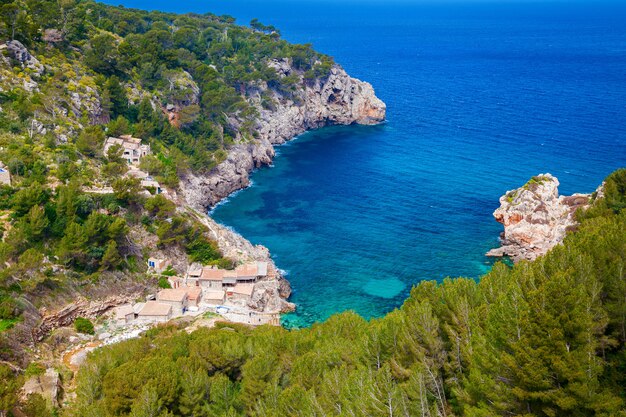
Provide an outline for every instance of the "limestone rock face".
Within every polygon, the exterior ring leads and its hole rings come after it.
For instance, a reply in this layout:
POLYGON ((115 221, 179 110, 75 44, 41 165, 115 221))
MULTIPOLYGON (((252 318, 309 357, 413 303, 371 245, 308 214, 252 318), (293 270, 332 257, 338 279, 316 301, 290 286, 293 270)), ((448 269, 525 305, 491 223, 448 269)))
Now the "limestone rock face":
POLYGON ((578 208, 587 208, 591 196, 587 194, 575 194, 571 196, 559 196, 558 192, 559 180, 550 174, 541 174, 534 177, 524 186, 508 192, 500 198, 500 206, 494 213, 495 220, 504 225, 504 231, 501 236, 502 247, 488 251, 487 256, 495 257, 508 256, 515 262, 522 260, 533 260, 539 256, 543 255, 552 248, 562 242, 568 230, 577 225, 574 215, 578 208))
POLYGON ((141 292, 136 294, 110 296, 103 299, 97 299, 90 301, 82 297, 69 304, 57 311, 53 312, 43 311, 41 323, 39 327, 35 330, 35 337, 40 342, 51 330, 65 326, 70 326, 78 316, 90 319, 95 319, 119 305, 126 304, 132 302, 142 296, 141 292))
POLYGON ((25 383, 22 389, 22 399, 26 400, 30 394, 39 394, 51 404, 57 408, 59 405, 59 397, 61 385, 60 375, 54 368, 47 368, 44 374, 29 378, 25 383))
POLYGON ((12 40, 5 43, 10 56, 21 64, 23 68, 30 68, 38 77, 42 74, 44 69, 43 65, 32 55, 22 43, 16 40, 12 40))
MULTIPOLYGON (((249 92, 249 101, 257 108, 259 115, 254 131, 259 134, 252 143, 238 144, 229 149, 227 159, 212 170, 208 175, 198 176, 190 174, 181 181, 181 190, 186 201, 193 207, 199 210, 203 210, 214 205, 233 192, 249 185, 249 173, 256 168, 270 164, 275 154, 274 145, 281 144, 308 130, 331 125, 343 125, 356 124, 371 125, 384 122, 386 114, 386 106, 375 94, 373 87, 368 83, 352 78, 340 66, 334 66, 326 78, 307 81, 299 74, 304 89, 290 96, 270 90, 266 85, 260 85, 256 91, 249 92), (270 109, 262 105, 261 93, 272 94, 274 102, 270 109)), ((298 74, 287 60, 276 60, 270 64, 280 77, 298 74)), ((233 125, 237 125, 240 121, 232 120, 233 125)))
POLYGON ((295 310, 295 306, 293 303, 286 301, 287 296, 281 293, 281 286, 289 283, 285 280, 270 280, 256 283, 251 298, 248 302, 248 307, 258 311, 271 312, 279 312, 283 313, 290 312, 295 310))

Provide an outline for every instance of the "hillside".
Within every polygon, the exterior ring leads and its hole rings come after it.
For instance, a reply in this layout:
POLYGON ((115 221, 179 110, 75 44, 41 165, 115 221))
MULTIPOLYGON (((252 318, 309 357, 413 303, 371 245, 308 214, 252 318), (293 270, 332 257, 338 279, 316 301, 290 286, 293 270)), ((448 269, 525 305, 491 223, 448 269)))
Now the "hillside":
POLYGON ((290 331, 269 327, 253 329, 225 324, 215 329, 202 329, 190 334, 165 326, 138 339, 97 351, 79 373, 76 401, 66 415, 207 415, 281 416, 286 415, 421 416, 456 415, 479 416, 509 415, 542 416, 625 415, 626 317, 624 264, 626 255, 626 172, 623 168, 606 179, 601 196, 595 195, 591 208, 578 214, 580 225, 564 242, 533 262, 523 261, 511 268, 500 262, 479 282, 465 278, 447 279, 442 283, 423 282, 414 288, 403 306, 385 317, 368 322, 353 313, 342 313, 308 329, 290 331))
MULTIPOLYGON (((567 235, 564 242, 533 262, 521 261, 512 268, 500 262, 479 281, 461 278, 419 283, 401 308, 369 323, 354 313, 342 313, 308 329, 289 331, 269 325, 255 329, 230 323, 218 323, 217 328, 183 332, 180 323, 163 325, 147 332, 141 338, 96 350, 78 372, 75 388, 66 386, 65 400, 70 402, 60 412, 66 415, 346 415, 369 416, 398 415, 525 415, 529 416, 578 415, 624 415, 626 303, 623 266, 626 256, 626 169, 610 174, 599 193, 593 195, 590 208, 577 213, 578 226, 567 235)), ((2 395, 6 405, 17 400, 12 394, 25 378, 5 363, 0 369, 6 382, 2 395)), ((29 415, 50 415, 45 401, 38 395, 31 395, 21 407, 29 415)), ((34 362, 25 370, 25 376, 43 375, 42 363, 34 362)), ((61 334, 55 336, 58 343, 63 343, 61 334)), ((71 381, 70 373, 62 377, 71 381)))
POLYGON ((278 29, 253 20, 248 27, 236 25, 233 18, 204 14, 178 14, 133 10, 87 1, 26 0, 0 2, 0 322, 0 358, 21 374, 35 357, 41 360, 69 341, 67 336, 57 336, 80 315, 93 320, 120 304, 137 302, 165 287, 176 285, 192 270, 207 269, 233 277, 258 261, 264 273, 254 277, 254 284, 240 285, 247 298, 236 300, 241 314, 266 313, 276 316, 295 307, 286 300, 290 293, 289 284, 275 267, 266 248, 254 245, 205 216, 207 208, 247 183, 249 171, 271 162, 276 145, 306 130, 333 124, 375 124, 385 119, 385 107, 368 84, 352 78, 328 56, 315 52, 310 45, 293 45, 281 39, 278 29), (150 258, 170 265, 160 272, 147 265, 150 258))

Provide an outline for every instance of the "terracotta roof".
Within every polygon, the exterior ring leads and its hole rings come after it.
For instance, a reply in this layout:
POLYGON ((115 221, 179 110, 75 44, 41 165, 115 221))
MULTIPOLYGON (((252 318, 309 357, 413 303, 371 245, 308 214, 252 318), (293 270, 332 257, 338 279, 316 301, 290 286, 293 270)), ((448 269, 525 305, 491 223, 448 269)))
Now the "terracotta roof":
POLYGON ((262 262, 252 262, 241 265, 236 268, 237 273, 238 277, 248 277, 267 276, 267 266, 268 266, 267 262, 262 262))
POLYGON ((166 316, 170 314, 172 308, 170 305, 157 302, 153 301, 148 301, 144 306, 138 314, 141 316, 166 316))
POLYGON ((224 270, 223 278, 236 278, 237 276, 237 272, 233 270, 224 270))
POLYGON ((256 263, 256 262, 252 263, 249 263, 241 265, 236 268, 237 276, 240 277, 256 277, 258 272, 258 267, 256 263))
POLYGON ((201 287, 188 287, 190 288, 186 288, 189 300, 195 300, 199 299, 202 293, 202 291, 201 287))
POLYGON ((158 293, 157 298, 160 301, 166 301, 183 302, 187 294, 187 289, 163 289, 158 293))
POLYGON ((251 296, 253 291, 254 285, 255 284, 237 284, 230 290, 234 293, 240 294, 242 295, 251 296))
POLYGON ((126 316, 130 314, 134 314, 133 306, 129 304, 124 304, 126 305, 122 305, 115 308, 115 314, 117 319, 125 319, 126 316))
POLYGON ((207 300, 223 300, 225 292, 221 290, 215 290, 211 291, 208 291, 204 292, 204 299, 207 300))
POLYGON ((220 269, 215 269, 208 267, 204 267, 200 276, 200 279, 203 280, 218 281, 222 281, 224 274, 227 271, 220 269))

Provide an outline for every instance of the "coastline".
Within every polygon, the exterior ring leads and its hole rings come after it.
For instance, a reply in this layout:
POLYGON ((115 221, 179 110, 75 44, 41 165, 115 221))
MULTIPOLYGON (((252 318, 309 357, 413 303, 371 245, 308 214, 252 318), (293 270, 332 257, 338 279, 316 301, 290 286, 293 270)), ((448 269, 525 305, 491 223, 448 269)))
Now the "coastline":
MULTIPOLYGON (((236 193, 253 185, 249 177, 256 169, 271 166, 277 154, 276 147, 292 142, 308 131, 335 125, 377 125, 386 121, 386 106, 375 94, 373 87, 368 83, 351 77, 338 65, 334 66, 327 77, 311 83, 304 80, 304 74, 292 68, 288 61, 274 61, 275 69, 283 76, 298 75, 304 88, 299 98, 279 96, 276 92, 273 98, 278 104, 272 112, 263 108, 254 95, 249 99, 257 108, 260 116, 255 131, 258 136, 252 143, 245 143, 245 138, 239 136, 236 144, 230 149, 225 160, 204 176, 189 174, 181 182, 181 192, 177 198, 178 204, 186 206, 203 220, 225 256, 241 261, 255 260, 269 262, 276 271, 276 281, 273 285, 261 284, 253 296, 252 309, 261 312, 276 311, 270 306, 278 306, 281 313, 294 311, 296 306, 288 301, 292 288, 282 272, 275 264, 268 249, 261 245, 254 245, 235 230, 216 222, 211 215, 215 207, 225 202, 236 193)), ((260 86, 258 93, 272 91, 265 86, 260 86)))

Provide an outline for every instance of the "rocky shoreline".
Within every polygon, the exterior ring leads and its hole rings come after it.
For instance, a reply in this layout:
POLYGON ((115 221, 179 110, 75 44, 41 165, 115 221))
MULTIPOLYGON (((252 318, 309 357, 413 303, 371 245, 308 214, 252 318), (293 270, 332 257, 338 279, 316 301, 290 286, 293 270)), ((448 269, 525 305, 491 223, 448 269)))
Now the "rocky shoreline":
POLYGON ((282 144, 309 130, 334 125, 348 125, 353 124, 372 125, 384 122, 386 114, 386 106, 375 94, 373 87, 368 83, 352 78, 340 66, 334 66, 327 78, 314 80, 313 84, 309 84, 285 61, 275 61, 274 66, 282 77, 298 74, 305 89, 296 97, 284 97, 264 86, 260 87, 256 96, 252 96, 251 100, 257 108, 259 116, 255 130, 259 134, 254 142, 246 144, 238 144, 229 149, 227 159, 216 167, 207 175, 202 176, 189 174, 181 181, 181 195, 189 205, 198 211, 206 211, 234 192, 250 185, 249 174, 255 169, 271 164, 275 153, 274 145, 282 144), (274 110, 264 109, 260 103, 260 91, 271 91, 277 104, 274 110))
POLYGON ((515 263, 525 259, 531 261, 545 254, 551 249, 562 242, 568 232, 577 226, 575 216, 576 210, 589 208, 591 194, 575 194, 571 196, 559 196, 558 190, 559 182, 557 178, 548 173, 534 176, 522 187, 508 191, 500 199, 500 206, 493 214, 496 220, 505 227, 500 237, 502 247, 490 250, 486 255, 492 257, 500 257, 509 256, 515 263))
MULTIPOLYGON (((255 246, 234 231, 217 223, 204 213, 233 193, 250 185, 249 175, 254 170, 271 164, 276 153, 274 146, 283 144, 308 130, 334 125, 348 125, 352 124, 373 125, 385 122, 386 106, 376 95, 370 84, 351 77, 340 67, 336 65, 332 68, 328 77, 315 80, 311 83, 305 81, 302 74, 291 67, 288 61, 278 60, 273 62, 274 67, 281 77, 297 74, 305 88, 294 97, 284 97, 273 91, 265 85, 259 86, 257 93, 249 99, 256 106, 259 116, 255 130, 259 135, 253 142, 234 145, 229 151, 227 158, 205 176, 189 174, 181 180, 180 198, 211 231, 211 237, 216 240, 224 256, 239 260, 249 260, 266 261, 275 267, 268 249, 260 245, 255 246), (277 105, 272 111, 261 107, 261 92, 270 92, 277 105)), ((277 311, 286 312, 295 310, 295 305, 286 301, 291 293, 290 284, 282 275, 277 267, 275 279, 259 282, 248 306, 257 311, 277 311)))

